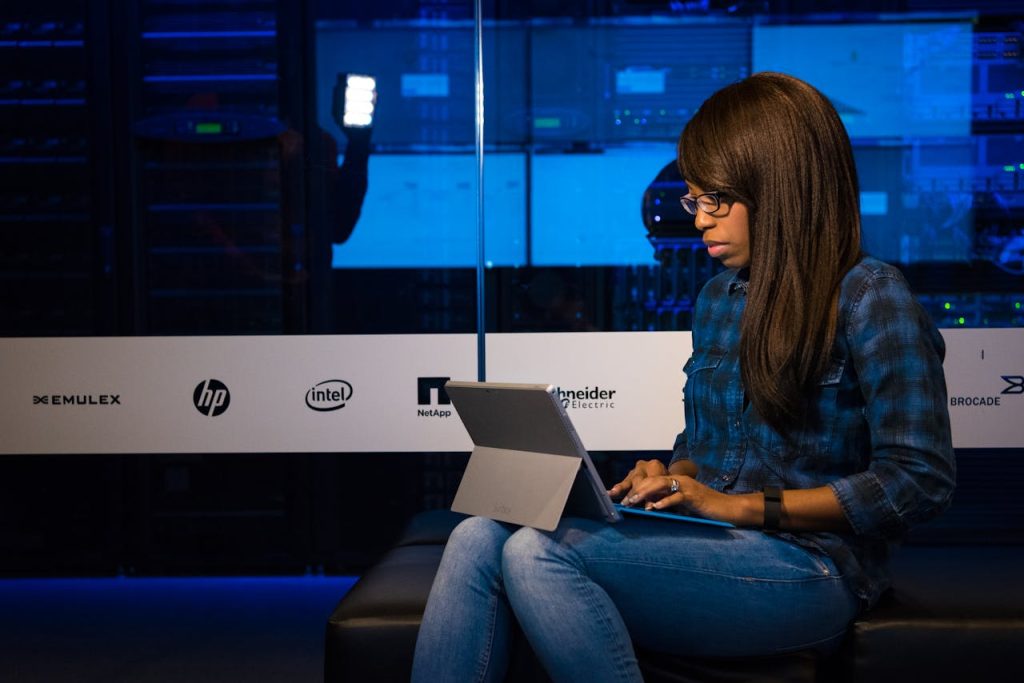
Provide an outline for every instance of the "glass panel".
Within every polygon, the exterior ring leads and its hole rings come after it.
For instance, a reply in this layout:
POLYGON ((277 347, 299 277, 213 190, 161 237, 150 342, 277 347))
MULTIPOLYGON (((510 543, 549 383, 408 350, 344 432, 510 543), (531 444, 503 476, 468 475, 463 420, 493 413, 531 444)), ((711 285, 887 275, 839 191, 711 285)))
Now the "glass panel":
POLYGON ((284 272, 289 244, 282 227, 282 207, 289 203, 283 176, 288 136, 281 125, 278 24, 274 3, 260 0, 229 10, 214 7, 200 13, 187 3, 148 0, 138 3, 139 39, 134 45, 136 71, 132 75, 132 131, 136 181, 138 255, 134 265, 138 291, 133 292, 132 332, 147 334, 275 333, 292 330, 286 309, 288 281, 284 272))
MULTIPOLYGON (((316 125, 342 143, 336 163, 344 172, 351 164, 353 145, 368 147, 354 152, 362 156, 369 183, 357 222, 331 239, 330 259, 333 300, 326 312, 324 331, 352 333, 407 332, 472 332, 476 330, 476 269, 478 257, 477 160, 475 153, 474 27, 471 6, 422 4, 399 11, 386 6, 377 11, 324 2, 316 9, 316 125), (368 74, 376 79, 377 100, 371 134, 339 126, 333 107, 336 80, 344 73, 368 74)), ((485 190, 489 204, 486 260, 495 267, 517 267, 526 263, 526 156, 519 147, 491 156, 485 190)), ((496 61, 487 72, 510 115, 488 121, 487 135, 496 141, 519 141, 524 135, 523 28, 499 29, 488 31, 486 51, 510 54, 500 70, 496 61)))
POLYGON ((488 136, 486 173, 492 172, 491 155, 512 148, 525 154, 526 263, 515 267, 493 262, 488 329, 497 331, 690 329, 692 304, 705 281, 722 268, 704 249, 690 217, 678 207, 677 196, 686 192, 674 164, 677 136, 703 100, 717 89, 759 70, 780 70, 808 80, 833 101, 850 134, 860 177, 865 251, 900 267, 940 327, 1024 325, 1020 304, 1024 290, 1024 206, 1021 202, 1024 144, 1019 134, 1024 96, 1024 67, 1019 59, 1020 27, 986 14, 984 22, 947 3, 915 3, 924 14, 873 14, 873 3, 839 3, 827 17, 787 5, 785 12, 773 2, 759 5, 759 12, 713 3, 672 3, 668 6, 619 2, 578 5, 484 2, 487 26, 525 34, 522 71, 508 61, 520 58, 514 49, 501 52, 503 80, 486 80, 486 120, 506 120, 524 89, 526 131, 521 136, 488 136), (508 75, 522 73, 521 87, 508 75))

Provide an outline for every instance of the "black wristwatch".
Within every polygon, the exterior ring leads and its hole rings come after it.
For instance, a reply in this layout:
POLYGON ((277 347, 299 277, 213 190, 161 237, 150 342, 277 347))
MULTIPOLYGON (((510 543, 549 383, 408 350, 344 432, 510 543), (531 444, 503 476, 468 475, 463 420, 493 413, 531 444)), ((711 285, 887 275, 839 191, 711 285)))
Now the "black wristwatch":
POLYGON ((779 530, 781 515, 782 492, 781 488, 774 486, 768 486, 763 489, 764 495, 764 518, 763 527, 766 532, 773 533, 779 530))

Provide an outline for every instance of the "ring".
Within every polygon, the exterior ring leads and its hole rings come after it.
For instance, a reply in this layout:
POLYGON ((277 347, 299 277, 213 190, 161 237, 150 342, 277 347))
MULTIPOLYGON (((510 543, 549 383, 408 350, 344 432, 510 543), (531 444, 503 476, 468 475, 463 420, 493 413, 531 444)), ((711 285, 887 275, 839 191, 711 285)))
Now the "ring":
POLYGON ((678 481, 675 479, 671 479, 671 482, 670 493, 674 494, 678 492, 680 487, 678 481))

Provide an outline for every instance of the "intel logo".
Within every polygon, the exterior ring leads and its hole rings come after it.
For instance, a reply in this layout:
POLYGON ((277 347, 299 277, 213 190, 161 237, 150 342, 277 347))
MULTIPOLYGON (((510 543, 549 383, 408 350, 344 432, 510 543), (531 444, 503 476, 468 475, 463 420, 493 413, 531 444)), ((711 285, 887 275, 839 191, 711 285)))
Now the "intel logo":
POLYGON ((319 383, 310 388, 306 394, 305 401, 307 406, 313 410, 323 412, 338 410, 345 407, 347 401, 351 399, 353 392, 352 386, 349 382, 339 379, 331 379, 319 383))

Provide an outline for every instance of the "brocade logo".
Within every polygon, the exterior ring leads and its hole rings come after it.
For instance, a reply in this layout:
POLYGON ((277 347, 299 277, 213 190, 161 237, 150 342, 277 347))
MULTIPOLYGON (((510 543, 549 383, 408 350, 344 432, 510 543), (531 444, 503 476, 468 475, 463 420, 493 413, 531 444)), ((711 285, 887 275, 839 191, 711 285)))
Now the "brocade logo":
POLYGON ((1024 376, 1005 375, 1000 377, 1009 385, 1000 393, 1005 394, 1024 394, 1024 376))

